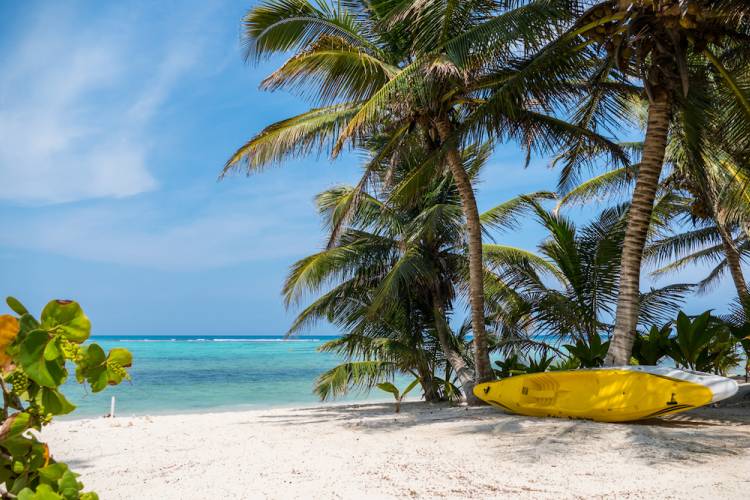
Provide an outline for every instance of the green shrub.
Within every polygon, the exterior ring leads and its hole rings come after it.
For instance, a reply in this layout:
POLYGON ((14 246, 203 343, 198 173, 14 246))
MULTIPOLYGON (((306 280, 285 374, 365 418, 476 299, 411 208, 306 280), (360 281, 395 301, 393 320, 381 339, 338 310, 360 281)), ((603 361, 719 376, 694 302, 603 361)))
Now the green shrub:
POLYGON ((572 357, 576 358, 579 362, 579 366, 583 368, 589 368, 602 366, 608 350, 610 341, 602 342, 599 335, 593 335, 588 343, 581 339, 577 340, 575 345, 564 345, 572 357))
POLYGON ((670 336, 672 332, 672 323, 670 322, 660 328, 656 326, 652 326, 648 334, 644 335, 639 334, 636 337, 632 355, 640 365, 656 365, 664 357, 670 354, 672 343, 670 336))
POLYGON ((494 365, 497 365, 498 369, 494 369, 495 374, 500 378, 506 378, 514 375, 527 373, 529 367, 520 360, 518 354, 511 354, 503 360, 496 360, 494 365))
POLYGON ((4 404, 0 429, 0 481, 7 492, 3 497, 25 500, 94 500, 99 497, 93 492, 82 493, 83 485, 67 465, 52 458, 47 445, 39 441, 34 431, 39 431, 56 416, 72 412, 75 408, 59 390, 68 377, 67 364, 75 365, 75 376, 78 383, 88 383, 93 393, 130 378, 125 368, 132 365, 132 355, 126 349, 116 348, 107 353, 96 343, 83 344, 90 336, 91 323, 77 302, 62 300, 51 301, 44 307, 39 320, 32 316, 20 302, 11 297, 7 299, 8 306, 19 316, 0 315, 0 359, 4 404))

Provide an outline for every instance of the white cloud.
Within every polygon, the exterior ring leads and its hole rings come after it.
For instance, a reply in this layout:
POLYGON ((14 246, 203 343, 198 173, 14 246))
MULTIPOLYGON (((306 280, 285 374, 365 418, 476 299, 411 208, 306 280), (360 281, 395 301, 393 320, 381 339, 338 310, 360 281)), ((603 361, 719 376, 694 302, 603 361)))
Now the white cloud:
POLYGON ((82 16, 49 4, 11 45, 15 48, 0 59, 4 69, 0 74, 0 200, 26 204, 46 204, 102 197, 121 198, 154 189, 158 185, 149 161, 149 143, 146 139, 149 122, 182 76, 194 63, 198 45, 193 37, 189 49, 178 33, 158 47, 146 49, 135 30, 138 22, 121 22, 113 29, 113 21, 107 18, 90 23, 82 16))
POLYGON ((13 232, 0 233, 0 246, 52 253, 77 259, 172 271, 190 271, 218 268, 245 262, 282 258, 295 258, 312 252, 321 245, 321 237, 312 202, 312 193, 317 192, 319 185, 303 184, 291 189, 287 183, 259 182, 252 185, 231 186, 219 185, 151 196, 138 200, 100 200, 82 206, 65 206, 56 208, 53 213, 49 208, 19 209, 0 214, 0 225, 15 228, 13 232))

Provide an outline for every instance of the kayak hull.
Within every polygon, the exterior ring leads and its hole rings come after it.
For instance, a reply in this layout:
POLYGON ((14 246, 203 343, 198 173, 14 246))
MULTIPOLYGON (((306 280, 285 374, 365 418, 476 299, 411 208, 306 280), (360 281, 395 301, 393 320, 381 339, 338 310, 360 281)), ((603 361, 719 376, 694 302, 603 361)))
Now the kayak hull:
POLYGON ((737 391, 737 383, 730 379, 704 373, 659 367, 628 366, 599 369, 557 371, 515 376, 498 381, 479 384, 474 388, 475 395, 485 402, 511 412, 529 416, 586 419, 605 422, 624 422, 670 415, 706 405, 731 396, 737 391))

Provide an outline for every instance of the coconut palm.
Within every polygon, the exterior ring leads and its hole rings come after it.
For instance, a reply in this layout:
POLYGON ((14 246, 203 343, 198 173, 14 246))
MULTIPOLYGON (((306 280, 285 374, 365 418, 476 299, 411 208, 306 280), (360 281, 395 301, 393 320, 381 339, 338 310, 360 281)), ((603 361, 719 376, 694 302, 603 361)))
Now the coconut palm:
MULTIPOLYGON (((649 261, 663 265, 653 275, 661 275, 679 270, 691 264, 712 263, 716 266, 696 289, 699 293, 710 289, 728 270, 741 303, 748 304, 748 290, 741 266, 742 254, 748 251, 748 235, 743 229, 743 221, 750 220, 750 205, 745 188, 747 173, 736 165, 731 148, 722 133, 721 112, 712 117, 692 110, 679 110, 672 120, 670 138, 665 156, 665 169, 659 186, 656 206, 660 208, 652 215, 651 231, 644 255, 649 261)), ((640 163, 608 171, 582 183, 565 194, 558 203, 558 210, 564 206, 586 203, 596 198, 621 198, 631 189, 640 163)), ((642 151, 643 143, 631 143, 626 146, 634 152, 642 151)), ((712 101, 715 109, 720 109, 720 102, 712 101)))
MULTIPOLYGON (((623 364, 629 361, 637 325, 641 261, 668 141, 669 126, 676 111, 690 109, 706 111, 699 98, 706 93, 700 87, 709 85, 739 112, 726 130, 727 134, 745 143, 750 127, 750 100, 748 92, 748 55, 750 51, 750 4, 743 0, 609 0, 573 3, 586 8, 570 29, 536 57, 537 64, 546 66, 553 75, 565 70, 568 59, 580 57, 581 50, 589 52, 593 60, 600 60, 629 78, 641 80, 648 99, 647 126, 642 155, 636 178, 622 255, 622 272, 617 307, 615 328, 607 359, 607 364, 623 364)), ((602 109, 595 99, 590 104, 592 109, 602 109)))
MULTIPOLYGON (((617 147, 582 127, 571 125, 544 112, 551 111, 540 92, 514 95, 490 107, 483 105, 488 95, 516 71, 515 60, 543 45, 560 15, 567 15, 568 0, 541 0, 528 3, 515 10, 504 10, 505 2, 478 0, 463 2, 428 2, 354 1, 312 4, 301 0, 267 0, 247 13, 243 32, 250 59, 288 50, 294 55, 262 83, 262 88, 299 90, 315 103, 315 109, 270 126, 242 146, 228 161, 224 172, 243 167, 250 173, 293 156, 323 151, 337 155, 346 144, 359 148, 371 138, 385 133, 390 139, 377 154, 378 161, 389 156, 414 134, 422 136, 429 154, 423 168, 414 174, 423 178, 427 172, 441 175, 444 166, 450 170, 461 199, 467 233, 472 330, 477 381, 492 378, 485 332, 481 226, 472 184, 460 158, 467 145, 490 135, 496 140, 519 139, 530 149, 546 150, 575 138, 621 156, 617 147)), ((353 211, 360 197, 356 193, 348 198, 347 211, 353 211)), ((357 192, 361 192, 369 175, 367 169, 357 192)), ((334 230, 330 243, 334 243, 339 232, 334 230)))
MULTIPOLYGON (((500 344, 511 345, 532 346, 540 339, 550 339, 555 342, 572 341, 585 345, 596 344, 602 335, 610 335, 614 328, 612 324, 619 285, 620 259, 625 233, 627 209, 626 204, 606 209, 583 228, 579 228, 569 219, 555 212, 544 209, 538 201, 526 199, 535 217, 549 234, 535 252, 506 246, 490 245, 486 247, 487 263, 509 287, 513 288, 527 303, 524 315, 517 317, 517 332, 528 332, 505 338, 500 344)), ((662 323, 674 316, 691 285, 674 284, 642 293, 639 297, 639 325, 646 328, 655 323, 662 323)), ((506 309, 500 311, 500 321, 507 321, 506 309)))
MULTIPOLYGON (((316 386, 321 397, 336 396, 351 387, 370 388, 397 373, 413 373, 419 381, 428 400, 444 398, 457 392, 452 384, 454 376, 468 398, 472 396, 473 374, 470 352, 465 345, 466 332, 456 336, 448 325, 454 299, 460 293, 466 274, 464 219, 456 186, 449 174, 431 178, 418 198, 394 196, 403 180, 422 164, 425 155, 421 144, 401 147, 398 165, 391 162, 367 163, 369 181, 363 193, 355 187, 339 187, 322 192, 316 200, 329 232, 340 232, 332 246, 299 261, 292 268, 284 287, 285 301, 290 305, 309 293, 321 294, 300 313, 288 333, 292 334, 324 317, 347 332, 340 338, 324 344, 323 349, 344 354, 348 361, 321 376, 316 386), (356 194, 360 199, 354 211, 349 210, 350 198, 356 194), (441 380, 436 374, 438 367, 446 374, 441 380)), ((470 176, 474 176, 489 154, 489 147, 468 148, 463 159, 470 176)))

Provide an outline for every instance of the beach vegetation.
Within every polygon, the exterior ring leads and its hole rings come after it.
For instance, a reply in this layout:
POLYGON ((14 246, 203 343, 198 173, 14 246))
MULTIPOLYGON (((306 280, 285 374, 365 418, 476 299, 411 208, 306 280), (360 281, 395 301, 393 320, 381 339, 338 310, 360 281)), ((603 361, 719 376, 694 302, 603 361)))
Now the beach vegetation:
MULTIPOLYGON (((325 151, 335 156, 347 145, 357 149, 384 131, 391 136, 379 153, 385 157, 415 135, 424 136, 424 148, 429 158, 418 175, 451 173, 461 202, 468 268, 467 290, 471 316, 475 382, 493 378, 489 357, 489 340, 485 331, 484 276, 482 256, 482 227, 469 172, 462 160, 466 149, 477 143, 518 140, 531 152, 549 152, 574 140, 600 152, 608 151, 614 162, 624 162, 626 157, 617 145, 582 126, 566 122, 547 112, 555 107, 542 90, 544 82, 558 84, 528 68, 519 69, 519 61, 544 45, 558 29, 560 16, 572 21, 566 2, 535 1, 516 9, 506 9, 505 2, 451 2, 397 3, 384 1, 339 3, 283 2, 268 0, 251 9, 245 18, 243 35, 249 59, 257 60, 274 53, 291 52, 293 56, 263 82, 262 88, 299 90, 316 104, 313 110, 269 126, 238 149, 226 163, 224 172, 242 168, 250 174, 291 157, 325 151)), ((360 197, 353 196, 348 208, 352 209, 360 197)))
POLYGON ((129 378, 127 369, 132 363, 132 355, 126 349, 116 348, 106 352, 96 343, 86 342, 91 332, 91 323, 77 302, 66 300, 54 300, 45 305, 38 320, 17 299, 9 297, 6 302, 16 315, 0 315, 0 362, 2 373, 0 384, 3 394, 2 422, 0 426, 0 481, 4 488, 3 498, 16 498, 20 500, 97 500, 96 493, 83 491, 83 485, 65 463, 55 460, 46 444, 40 440, 39 432, 56 416, 70 413, 76 409, 59 389, 69 377, 69 368, 74 368, 76 382, 87 384, 92 392, 99 392, 111 385, 116 385, 129 378))
MULTIPOLYGON (((427 400, 455 399, 473 383, 473 362, 469 345, 470 327, 453 331, 449 321, 454 299, 466 291, 466 260, 464 251, 463 222, 459 196, 449 173, 428 178, 420 188, 421 197, 404 196, 404 186, 412 182, 424 159, 423 149, 405 145, 397 156, 366 166, 369 181, 365 189, 342 186, 327 190, 316 198, 325 228, 336 234, 328 248, 294 263, 284 286, 284 297, 289 306, 312 294, 317 297, 299 313, 287 334, 294 334, 323 318, 339 326, 346 332, 340 338, 324 343, 319 349, 344 355, 345 362, 322 375, 315 386, 315 392, 324 399, 341 395, 354 388, 368 390, 400 373, 412 375, 418 379, 427 400), (360 199, 352 211, 348 205, 355 194, 360 199)), ((466 150, 465 161, 472 176, 481 169, 488 153, 487 146, 477 146, 466 150)))
POLYGON ((418 385, 419 381, 417 378, 408 385, 401 391, 393 384, 389 382, 382 382, 377 384, 378 388, 393 395, 396 401, 395 406, 395 412, 400 414, 401 403, 411 390, 418 385))
POLYGON ((323 399, 392 382, 397 374, 414 376, 428 401, 453 399, 460 389, 470 401, 473 383, 534 370, 659 362, 669 356, 677 365, 723 372, 734 363, 737 344, 744 341, 750 302, 741 262, 750 249, 750 204, 745 189, 749 176, 750 125, 748 4, 737 0, 645 0, 481 2, 323 2, 264 0, 242 19, 247 59, 256 62, 278 53, 291 56, 260 85, 265 90, 287 89, 310 100, 310 110, 270 125, 242 145, 226 162, 222 175, 240 169, 249 174, 309 153, 336 156, 349 147, 366 158, 359 183, 327 190, 316 199, 327 230, 326 248, 295 263, 282 290, 288 307, 314 296, 289 329, 291 335, 322 319, 335 324, 345 335, 320 349, 341 354, 344 362, 320 376, 314 390, 323 399), (543 191, 516 197, 480 214, 475 197, 476 176, 495 146, 513 141, 525 149, 527 165, 532 154, 555 154, 560 176, 555 193, 543 191), (713 316, 690 319, 679 311, 688 293, 708 291, 727 271, 734 283, 742 319, 723 322, 713 316), (643 264, 651 265, 653 277, 663 277, 693 264, 715 265, 700 283, 674 283, 641 291, 643 264), (530 215, 547 233, 534 252, 495 241, 530 215), (567 206, 615 196, 623 198, 578 224, 561 213, 567 206), (641 124, 643 140, 626 142, 615 139, 634 124, 641 124), (459 328, 452 326, 459 305, 468 304, 468 320, 459 328), (606 171, 580 183, 580 173, 604 164, 606 171))
MULTIPOLYGON (((537 66, 544 65, 548 74, 580 74, 581 54, 590 55, 589 64, 598 68, 593 81, 608 81, 612 76, 640 82, 647 102, 645 134, 637 170, 624 238, 615 321, 607 364, 626 364, 630 358, 638 324, 641 265, 669 140, 671 126, 678 115, 685 115, 689 134, 698 139, 712 128, 703 126, 717 116, 731 153, 744 157, 750 130, 750 101, 746 87, 747 55, 750 51, 746 18, 750 10, 748 2, 704 0, 667 0, 655 2, 648 0, 608 0, 595 2, 572 2, 571 7, 586 9, 577 12, 575 21, 566 32, 534 56, 537 66), (712 102, 707 96, 721 96, 712 102)), ((581 98, 581 118, 593 124, 605 124, 608 115, 617 121, 623 117, 622 109, 601 101, 595 91, 581 98)), ((690 159, 692 168, 703 171, 700 157, 692 155, 690 159)), ((582 148, 572 144, 568 158, 576 158, 582 148)))
POLYGON ((578 339, 574 345, 568 344, 563 346, 569 352, 571 356, 577 359, 581 368, 591 368, 603 366, 609 345, 609 341, 602 342, 601 337, 597 335, 588 340, 578 339))
POLYGON ((498 378, 506 378, 514 375, 527 373, 529 370, 529 366, 519 359, 519 354, 514 353, 507 356, 503 359, 494 361, 497 368, 495 371, 498 378))
MULTIPOLYGON (((498 324, 496 349, 538 348, 539 339, 546 339, 543 345, 569 343, 568 351, 584 366, 600 366, 609 346, 602 338, 610 335, 613 329, 612 318, 618 295, 620 258, 623 245, 628 205, 622 204, 603 210, 589 222, 581 227, 557 211, 545 209, 534 196, 522 196, 501 205, 523 201, 529 213, 545 231, 545 236, 535 252, 518 248, 488 245, 485 260, 497 283, 504 283, 503 296, 490 302, 495 309, 488 316, 498 324)), ((677 283, 643 292, 640 297, 639 326, 645 328, 656 323, 666 323, 676 315, 692 285, 677 283)))

